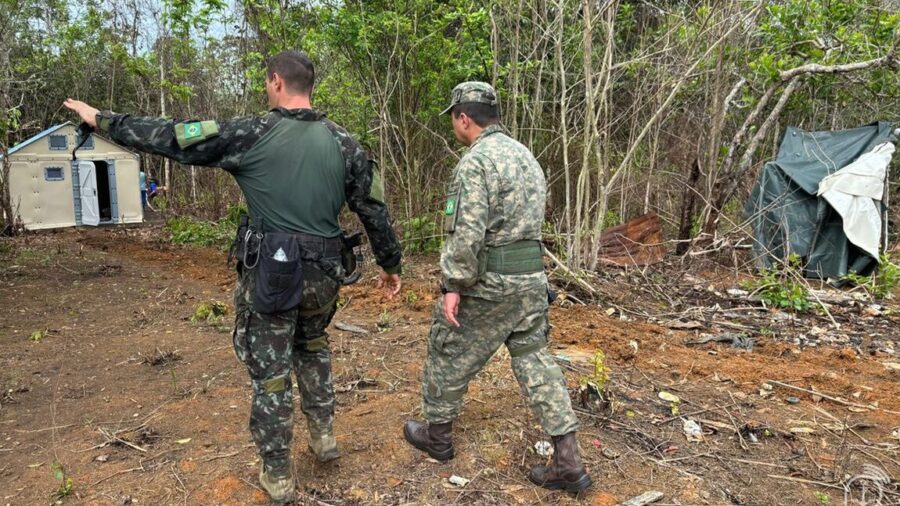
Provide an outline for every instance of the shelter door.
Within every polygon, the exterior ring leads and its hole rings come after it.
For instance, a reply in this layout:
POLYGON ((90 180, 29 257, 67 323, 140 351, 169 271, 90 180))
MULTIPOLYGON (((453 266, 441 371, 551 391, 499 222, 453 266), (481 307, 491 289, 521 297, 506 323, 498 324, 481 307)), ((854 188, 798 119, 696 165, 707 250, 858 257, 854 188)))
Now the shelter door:
POLYGON ((94 163, 89 161, 79 161, 78 165, 80 185, 80 193, 82 216, 82 224, 85 225, 97 226, 100 221, 100 214, 97 187, 97 182, 96 169, 94 163))

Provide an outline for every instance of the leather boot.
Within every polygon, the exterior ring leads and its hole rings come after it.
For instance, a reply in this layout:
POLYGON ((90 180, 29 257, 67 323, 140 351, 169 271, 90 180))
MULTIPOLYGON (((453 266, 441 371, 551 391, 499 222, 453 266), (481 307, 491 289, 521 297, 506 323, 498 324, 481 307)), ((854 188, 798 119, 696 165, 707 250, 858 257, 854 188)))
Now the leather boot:
POLYGON ((585 490, 593 484, 580 460, 575 432, 571 432, 561 436, 552 436, 554 450, 551 466, 541 465, 535 466, 529 474, 529 480, 533 483, 544 488, 552 490, 563 490, 575 492, 585 490))
POLYGON ((294 494, 294 481, 292 476, 290 470, 278 472, 269 470, 263 462, 261 466, 259 477, 259 481, 262 487, 269 495, 273 502, 281 504, 293 502, 294 494))
POLYGON ((407 442, 416 448, 427 453, 433 458, 440 461, 446 461, 453 458, 454 454, 454 449, 452 443, 452 422, 436 424, 424 424, 414 421, 407 421, 404 426, 404 436, 407 442))
POLYGON ((310 426, 309 430, 308 445, 310 450, 317 458, 320 463, 328 462, 336 459, 340 457, 336 444, 336 440, 331 429, 323 430, 319 431, 310 426))

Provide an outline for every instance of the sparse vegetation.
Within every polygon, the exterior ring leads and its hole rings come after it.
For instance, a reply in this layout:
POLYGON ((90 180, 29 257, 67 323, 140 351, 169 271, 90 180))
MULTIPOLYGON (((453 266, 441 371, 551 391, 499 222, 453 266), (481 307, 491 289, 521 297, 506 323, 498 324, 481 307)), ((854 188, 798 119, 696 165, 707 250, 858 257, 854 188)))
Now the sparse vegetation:
POLYGON ((51 495, 51 500, 53 500, 55 504, 62 504, 64 498, 68 497, 73 492, 74 482, 72 478, 67 475, 63 466, 63 465, 58 462, 54 462, 51 467, 52 472, 55 479, 58 483, 58 487, 51 495))
POLYGON ((887 255, 882 254, 878 268, 871 276, 863 276, 856 273, 850 273, 844 278, 864 289, 873 297, 877 299, 883 299, 892 297, 894 292, 900 285, 900 265, 894 264, 887 255))
POLYGON ((758 279, 745 282, 744 287, 756 294, 769 306, 800 313, 804 313, 810 310, 813 305, 811 301, 808 288, 802 277, 801 259, 795 254, 791 254, 785 264, 781 266, 774 266, 763 271, 758 279))
POLYGON ((403 236, 402 242, 407 252, 412 253, 432 253, 439 252, 442 246, 442 238, 438 226, 430 215, 422 215, 402 222, 403 236))

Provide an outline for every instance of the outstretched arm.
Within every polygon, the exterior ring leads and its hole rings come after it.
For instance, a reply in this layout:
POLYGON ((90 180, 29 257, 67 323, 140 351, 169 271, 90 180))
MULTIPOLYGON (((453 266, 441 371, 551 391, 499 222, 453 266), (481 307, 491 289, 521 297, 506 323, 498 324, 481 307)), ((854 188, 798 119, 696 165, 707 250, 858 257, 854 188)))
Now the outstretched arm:
POLYGON ((236 170, 243 155, 271 125, 267 124, 273 119, 267 116, 257 117, 237 118, 225 121, 191 121, 177 122, 171 119, 148 117, 139 117, 99 110, 81 101, 67 99, 64 105, 78 114, 83 121, 121 145, 145 152, 168 157, 185 164, 222 167, 228 170, 236 170))

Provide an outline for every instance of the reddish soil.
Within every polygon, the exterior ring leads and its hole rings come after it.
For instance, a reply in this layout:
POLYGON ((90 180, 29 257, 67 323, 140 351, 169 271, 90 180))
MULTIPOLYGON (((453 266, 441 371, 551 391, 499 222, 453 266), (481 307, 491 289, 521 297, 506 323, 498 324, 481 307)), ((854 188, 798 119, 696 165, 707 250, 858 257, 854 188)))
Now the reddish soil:
MULTIPOLYGON (((804 348, 758 334, 752 353, 717 343, 687 346, 694 334, 607 315, 605 306, 553 306, 551 350, 561 358, 583 423, 578 442, 597 486, 580 496, 545 491, 527 483, 526 470, 543 460, 532 449, 544 436, 520 394, 505 351, 499 352, 473 383, 456 430, 457 458, 442 465, 408 448, 399 431, 404 420, 418 415, 420 379, 431 307, 437 297, 434 258, 411 261, 400 300, 385 302, 369 279, 345 290, 336 321, 368 328, 365 335, 330 328, 338 401, 336 431, 343 458, 328 466, 315 463, 306 447, 302 413, 296 408, 295 464, 302 504, 614 504, 652 489, 666 494, 659 504, 840 504, 846 482, 874 465, 894 481, 881 485, 885 504, 899 504, 896 481, 900 473, 900 372, 885 364, 900 362, 896 356, 837 347, 804 348), (579 379, 591 374, 590 358, 597 349, 605 351, 611 372, 611 407, 591 412, 578 392, 579 379), (702 442, 687 441, 678 414, 698 421, 704 430, 702 442), (769 391, 766 380, 778 381, 846 400, 844 404, 776 386, 769 391), (453 474, 472 480, 464 489, 447 482, 453 474), (658 398, 661 389, 681 398, 677 406, 658 398), (863 410, 845 403, 878 407, 863 410)), ((65 504, 267 504, 267 498, 257 487, 258 458, 247 429, 250 391, 247 375, 231 350, 230 317, 221 323, 191 323, 191 317, 199 303, 216 300, 230 303, 233 277, 221 251, 173 246, 160 240, 158 228, 53 232, 0 241, 0 504, 46 504, 57 492, 65 504), (72 481, 70 490, 53 475, 55 462, 72 481)))

